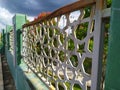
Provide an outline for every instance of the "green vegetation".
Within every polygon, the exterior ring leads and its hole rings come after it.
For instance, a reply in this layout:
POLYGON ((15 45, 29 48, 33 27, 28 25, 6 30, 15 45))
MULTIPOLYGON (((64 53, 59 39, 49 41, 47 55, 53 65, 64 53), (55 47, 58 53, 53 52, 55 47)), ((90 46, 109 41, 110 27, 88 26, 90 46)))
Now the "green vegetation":
POLYGON ((107 7, 111 7, 112 1, 113 0, 107 0, 107 7))
POLYGON ((2 37, 2 33, 0 33, 0 50, 2 48, 3 44, 2 37))
MULTIPOLYGON (((80 84, 74 84, 73 89, 74 90, 82 90, 82 88, 78 85, 80 84)), ((60 83, 58 84, 59 90, 64 90, 63 85, 63 83, 60 83)), ((66 82, 65 84, 67 88, 67 90, 70 90, 70 85, 71 87, 70 83, 66 82)), ((53 80, 52 84, 55 88, 55 84, 53 80)), ((88 90, 89 90, 89 89, 88 88, 88 90)))
POLYGON ((75 46, 74 45, 74 41, 71 39, 69 39, 68 42, 68 50, 72 50, 70 51, 74 50, 75 46))

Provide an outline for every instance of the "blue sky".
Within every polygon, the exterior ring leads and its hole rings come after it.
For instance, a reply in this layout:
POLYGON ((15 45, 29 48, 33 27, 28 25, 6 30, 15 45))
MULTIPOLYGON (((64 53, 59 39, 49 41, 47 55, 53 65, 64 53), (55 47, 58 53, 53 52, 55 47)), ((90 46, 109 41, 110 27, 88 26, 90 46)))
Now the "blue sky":
POLYGON ((20 13, 28 15, 28 17, 31 21, 33 18, 33 17, 37 16, 39 13, 44 12, 50 11, 51 12, 63 6, 76 1, 78 0, 0 0, 0 29, 5 28, 6 23, 7 24, 11 25, 12 23, 12 18, 15 14, 16 13, 20 13))

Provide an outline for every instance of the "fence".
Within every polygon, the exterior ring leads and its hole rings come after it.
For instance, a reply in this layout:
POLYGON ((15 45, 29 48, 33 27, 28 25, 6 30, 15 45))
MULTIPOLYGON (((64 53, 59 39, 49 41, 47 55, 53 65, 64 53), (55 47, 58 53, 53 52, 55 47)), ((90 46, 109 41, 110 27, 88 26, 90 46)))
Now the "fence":
POLYGON ((97 85, 99 77, 98 75, 98 71, 100 72, 101 57, 103 57, 99 54, 103 51, 99 47, 103 46, 100 44, 103 44, 100 39, 101 35, 101 16, 100 7, 95 5, 99 2, 95 2, 94 0, 89 1, 81 0, 83 1, 79 1, 72 4, 59 9, 48 16, 32 22, 23 26, 23 49, 22 53, 23 53, 24 60, 31 69, 49 86, 53 86, 58 90, 65 90, 69 89, 72 90, 76 88, 83 89, 81 90, 86 90, 91 87, 91 90, 98 90, 98 85, 97 85), (76 12, 78 16, 71 16, 76 12), (86 8, 90 8, 88 12, 87 13, 86 8), (74 18, 77 17, 79 18, 74 18))
MULTIPOLYGON (((19 72, 18 70, 20 69, 14 70, 12 69, 15 68, 19 68, 16 66, 20 66, 20 65, 23 60, 28 67, 28 71, 29 73, 29 69, 33 71, 37 76, 37 77, 41 79, 47 87, 51 89, 62 90, 99 90, 100 88, 100 84, 102 69, 103 46, 103 37, 104 33, 101 27, 102 27, 102 18, 105 18, 109 16, 109 13, 104 11, 107 10, 108 12, 108 8, 103 10, 103 6, 104 4, 103 0, 91 0, 89 1, 85 0, 81 0, 61 8, 46 16, 42 18, 40 18, 32 22, 25 24, 26 16, 22 16, 23 20, 21 20, 21 16, 17 15, 13 18, 14 23, 13 21, 14 26, 13 30, 9 31, 10 36, 9 34, 8 39, 6 41, 8 50, 5 51, 8 52, 9 49, 9 52, 6 56, 8 57, 7 59, 9 60, 9 54, 12 53, 13 57, 12 56, 13 63, 12 61, 13 64, 11 69, 15 77, 16 83, 17 81, 19 72), (10 45, 10 49, 8 46, 10 45)), ((19 86, 20 80, 17 84, 17 86, 19 86)))

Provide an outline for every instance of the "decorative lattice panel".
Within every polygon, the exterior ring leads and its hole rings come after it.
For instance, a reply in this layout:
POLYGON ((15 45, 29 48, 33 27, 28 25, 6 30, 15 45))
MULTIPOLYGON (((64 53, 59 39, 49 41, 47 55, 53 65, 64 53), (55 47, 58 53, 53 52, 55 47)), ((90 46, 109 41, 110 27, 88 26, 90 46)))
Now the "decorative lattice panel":
POLYGON ((23 49, 22 53, 23 53, 24 60, 33 71, 48 85, 52 85, 54 86, 56 90, 89 90, 91 86, 91 79, 92 63, 94 56, 93 58, 94 40, 94 30, 95 18, 94 20, 95 12, 95 7, 94 5, 84 8, 82 8, 79 10, 62 15, 58 17, 55 17, 51 19, 45 20, 37 24, 23 28, 23 49))
POLYGON ((12 29, 9 33, 9 39, 10 43, 9 47, 11 52, 13 53, 14 45, 14 33, 12 29))

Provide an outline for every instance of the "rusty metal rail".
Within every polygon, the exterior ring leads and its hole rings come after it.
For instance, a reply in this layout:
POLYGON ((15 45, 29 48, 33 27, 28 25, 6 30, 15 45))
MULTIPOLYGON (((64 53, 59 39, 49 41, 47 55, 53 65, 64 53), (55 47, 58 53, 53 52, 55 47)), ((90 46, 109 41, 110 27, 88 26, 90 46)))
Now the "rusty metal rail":
POLYGON ((71 12, 75 10, 80 10, 78 9, 83 8, 90 5, 95 4, 96 0, 88 0, 90 1, 86 0, 81 0, 76 2, 75 2, 71 4, 65 6, 61 8, 60 8, 57 10, 53 12, 49 15, 44 17, 45 18, 41 18, 36 20, 23 25, 23 28, 26 27, 37 24, 45 20, 51 19, 51 18, 63 15, 64 14, 71 12))

